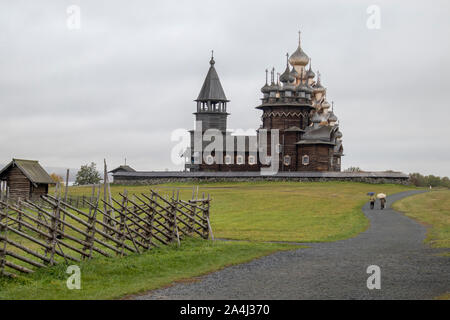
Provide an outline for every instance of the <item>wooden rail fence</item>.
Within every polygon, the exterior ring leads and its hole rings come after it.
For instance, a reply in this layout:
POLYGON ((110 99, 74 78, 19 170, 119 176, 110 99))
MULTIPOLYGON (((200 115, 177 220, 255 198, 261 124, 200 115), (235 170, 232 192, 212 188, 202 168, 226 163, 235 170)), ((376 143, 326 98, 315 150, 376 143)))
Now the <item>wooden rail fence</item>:
POLYGON ((173 191, 171 195, 163 195, 153 190, 148 193, 129 195, 126 190, 117 198, 100 199, 100 185, 96 191, 93 187, 93 197, 84 199, 88 206, 83 210, 66 201, 60 196, 45 195, 40 198, 42 202, 36 203, 26 200, 13 201, 4 195, 0 199, 0 275, 15 276, 19 273, 31 273, 37 268, 49 266, 62 262, 78 262, 98 256, 112 257, 144 252, 150 249, 175 242, 179 245, 185 237, 197 236, 204 239, 213 238, 209 217, 211 199, 209 195, 198 198, 198 187, 193 189, 192 198, 188 200, 179 199, 179 191, 173 191))

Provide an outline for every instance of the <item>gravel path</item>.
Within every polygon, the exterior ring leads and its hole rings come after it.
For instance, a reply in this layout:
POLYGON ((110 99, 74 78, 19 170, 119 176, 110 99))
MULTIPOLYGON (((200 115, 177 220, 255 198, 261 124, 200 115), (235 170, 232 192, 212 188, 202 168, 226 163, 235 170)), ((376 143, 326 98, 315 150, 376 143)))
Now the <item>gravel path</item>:
POLYGON ((362 210, 370 220, 370 228, 354 238, 330 243, 308 244, 309 248, 277 253, 243 264, 230 267, 199 278, 197 282, 185 283, 177 283, 170 287, 149 292, 134 299, 297 299, 430 299, 450 291, 450 258, 436 256, 439 250, 428 248, 423 242, 426 231, 425 227, 391 209, 390 204, 395 201, 422 191, 408 191, 388 197, 387 208, 383 211, 379 210, 379 203, 375 210, 370 210, 367 204, 362 210), (381 269, 381 289, 369 290, 366 285, 367 279, 370 275, 365 272, 369 265, 378 265, 381 269))

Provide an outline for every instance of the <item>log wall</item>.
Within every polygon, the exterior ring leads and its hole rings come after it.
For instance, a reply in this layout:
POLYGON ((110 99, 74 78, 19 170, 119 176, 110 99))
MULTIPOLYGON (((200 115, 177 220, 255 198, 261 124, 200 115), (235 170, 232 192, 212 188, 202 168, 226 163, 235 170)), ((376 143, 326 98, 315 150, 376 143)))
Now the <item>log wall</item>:
POLYGON ((15 199, 21 198, 22 199, 28 199, 30 196, 31 187, 31 183, 27 177, 16 167, 12 167, 12 168, 8 170, 6 178, 7 184, 9 188, 9 192, 10 198, 15 199))

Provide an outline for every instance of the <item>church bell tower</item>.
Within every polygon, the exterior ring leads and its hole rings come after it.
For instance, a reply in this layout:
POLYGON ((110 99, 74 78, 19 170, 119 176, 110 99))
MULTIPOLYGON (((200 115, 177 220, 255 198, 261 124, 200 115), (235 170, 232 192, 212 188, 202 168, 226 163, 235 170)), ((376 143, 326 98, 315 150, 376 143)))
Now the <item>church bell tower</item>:
POLYGON ((227 104, 229 101, 226 97, 214 65, 215 65, 214 57, 212 55, 210 62, 210 67, 200 92, 195 102, 197 102, 197 111, 194 113, 197 121, 202 121, 202 130, 203 132, 209 129, 217 129, 224 133, 226 132, 227 124, 227 117, 230 113, 227 113, 227 104))

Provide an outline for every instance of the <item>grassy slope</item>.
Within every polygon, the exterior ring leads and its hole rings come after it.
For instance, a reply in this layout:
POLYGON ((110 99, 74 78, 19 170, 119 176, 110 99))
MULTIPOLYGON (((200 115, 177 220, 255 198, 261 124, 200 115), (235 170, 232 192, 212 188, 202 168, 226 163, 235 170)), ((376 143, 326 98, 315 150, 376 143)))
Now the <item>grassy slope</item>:
POLYGON ((277 244, 238 242, 215 242, 191 239, 184 242, 180 248, 174 247, 166 247, 152 250, 141 255, 133 255, 118 259, 99 258, 80 264, 81 272, 81 290, 67 290, 66 285, 66 279, 70 276, 65 273, 67 265, 61 264, 48 269, 42 269, 31 276, 14 280, 0 279, 0 299, 108 299, 119 298, 132 293, 137 293, 165 286, 175 281, 195 277, 234 264, 242 263, 281 250, 288 250, 295 247, 284 244, 277 244))
MULTIPOLYGON (((221 238, 258 241, 300 241, 304 242, 331 241, 352 237, 365 230, 368 226, 368 222, 361 210, 362 205, 368 200, 367 192, 372 191, 390 194, 407 190, 412 188, 398 185, 375 185, 347 182, 313 182, 309 183, 287 182, 250 182, 246 183, 210 183, 200 185, 200 190, 211 194, 213 198, 211 212, 211 222, 215 237, 221 238)), ((172 190, 163 187, 179 187, 183 198, 191 197, 192 191, 192 185, 186 184, 174 184, 163 186, 154 186, 154 188, 168 192, 172 190)), ((126 187, 129 193, 149 192, 149 186, 113 186, 112 191, 114 197, 126 187)), ((71 188, 70 193, 76 195, 89 194, 91 189, 87 187, 71 188)))
POLYGON ((433 190, 432 192, 421 194, 403 199, 394 204, 394 208, 402 212, 406 215, 423 223, 430 226, 427 233, 427 237, 425 241, 435 248, 450 248, 450 190, 433 190))
MULTIPOLYGON (((200 185, 201 191, 210 193, 213 198, 211 216, 212 226, 216 237, 253 241, 249 243, 241 242, 218 242, 214 243, 198 240, 183 242, 181 248, 169 247, 150 251, 144 254, 117 259, 98 258, 82 264, 82 290, 78 291, 67 290, 65 286, 65 266, 61 265, 40 271, 30 277, 24 277, 18 280, 0 282, 0 298, 7 299, 101 299, 116 298, 129 294, 149 290, 163 286, 177 280, 193 277, 222 268, 231 264, 241 263, 280 250, 286 250, 294 247, 288 245, 260 243, 254 241, 275 240, 280 241, 333 241, 354 236, 366 229, 369 223, 361 211, 361 207, 367 200, 366 192, 371 191, 389 194, 411 189, 400 185, 371 185, 359 183, 328 182, 322 183, 261 182, 252 183, 209 183, 200 185)), ((154 188, 168 192, 174 187, 180 188, 183 199, 192 196, 191 184, 173 184, 154 188)), ((83 187, 72 187, 69 192, 74 195, 89 195, 91 188, 83 187)), ((148 192, 149 186, 127 186, 128 194, 148 192)), ((124 190, 124 186, 112 186, 113 197, 124 190)))
MULTIPOLYGON (((394 204, 394 208, 402 212, 407 216, 427 225, 428 227, 427 235, 425 242, 436 248, 450 248, 450 190, 434 190, 431 192, 417 195, 400 200, 394 204)), ((450 300, 450 292, 436 298, 440 300, 450 300)), ((443 254, 450 257, 450 250, 443 254)))

